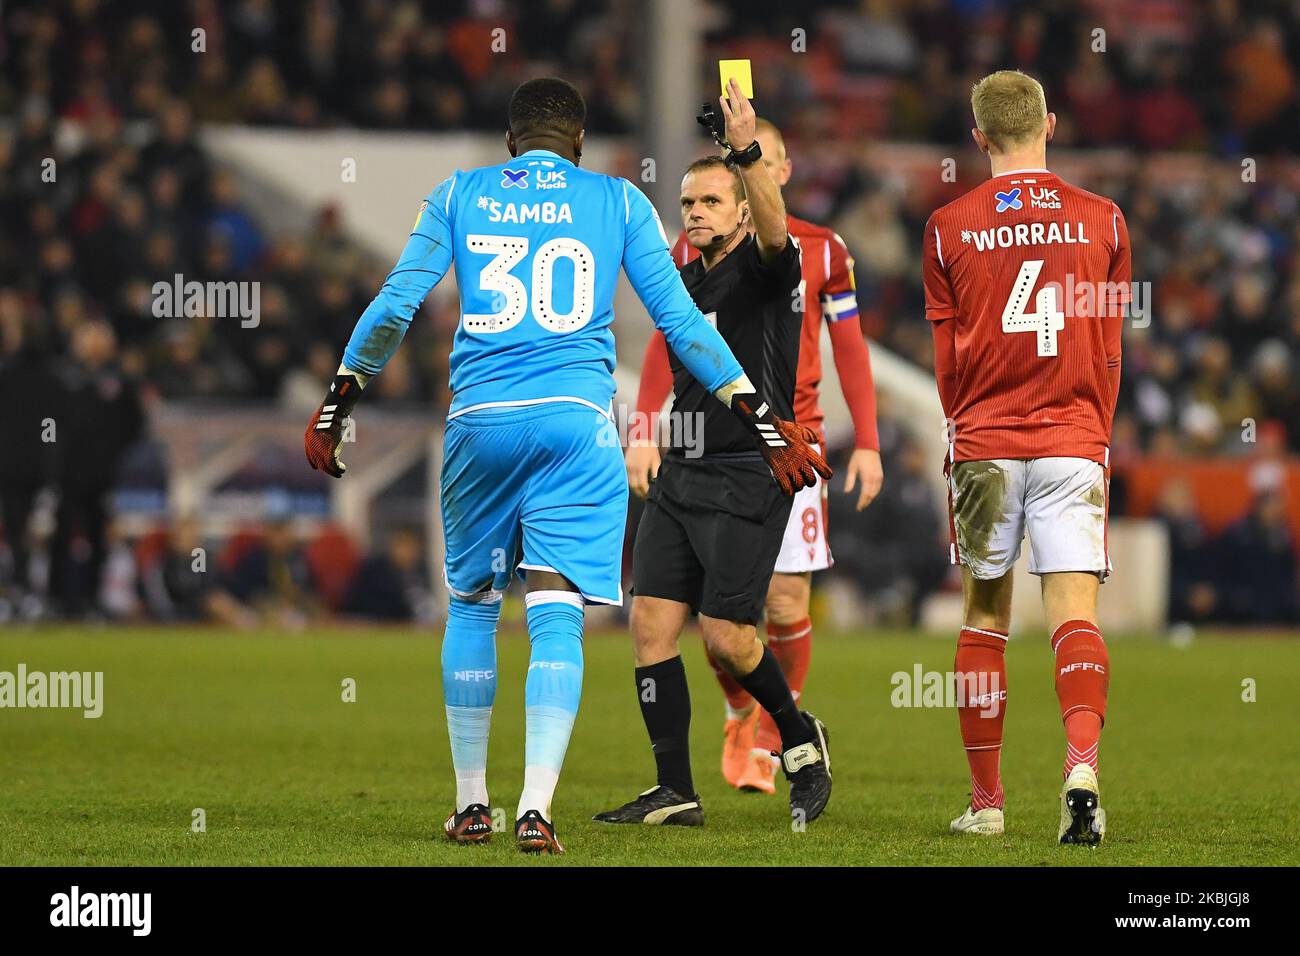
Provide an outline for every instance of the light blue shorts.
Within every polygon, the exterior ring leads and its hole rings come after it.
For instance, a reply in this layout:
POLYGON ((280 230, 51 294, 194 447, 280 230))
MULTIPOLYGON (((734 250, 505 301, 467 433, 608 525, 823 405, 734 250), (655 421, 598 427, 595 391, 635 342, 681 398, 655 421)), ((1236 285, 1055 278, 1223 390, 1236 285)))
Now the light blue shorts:
POLYGON ((440 497, 446 547, 445 576, 450 591, 464 598, 488 587, 503 592, 513 571, 522 578, 527 570, 555 571, 567 578, 588 602, 622 605, 621 568, 628 493, 623 457, 617 431, 609 418, 577 403, 555 402, 538 405, 476 410, 453 418, 446 426, 440 497))

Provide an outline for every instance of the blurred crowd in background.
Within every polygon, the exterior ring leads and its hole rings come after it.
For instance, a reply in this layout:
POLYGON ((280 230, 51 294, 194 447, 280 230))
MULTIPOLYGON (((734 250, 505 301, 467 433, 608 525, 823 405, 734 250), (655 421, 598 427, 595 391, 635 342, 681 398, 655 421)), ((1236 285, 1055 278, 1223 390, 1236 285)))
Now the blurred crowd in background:
MULTIPOLYGON (((995 68, 1013 66, 1034 73, 1052 93, 1060 144, 1221 153, 1300 151, 1300 117, 1295 70, 1300 42, 1293 5, 1286 0, 859 0, 704 0, 695 11, 711 46, 738 45, 759 61, 766 52, 798 53, 759 76, 766 110, 824 137, 872 137, 944 143, 964 142, 969 123, 967 93, 973 80, 995 68)), ((187 99, 200 121, 282 126, 497 131, 513 87, 538 73, 561 72, 578 86, 589 104, 589 128, 614 134, 637 131, 642 102, 637 73, 647 21, 641 0, 222 0, 113 0, 19 0, 4 5, 10 54, 8 104, 22 99, 31 64, 47 51, 79 69, 55 71, 39 79, 62 113, 85 116, 105 107, 126 118, 150 117, 171 94, 187 99), (204 30, 204 56, 192 56, 191 32, 204 30)))
MULTIPOLYGON (((114 607, 161 618, 195 612, 243 624, 265 596, 247 582, 260 574, 283 594, 315 592, 308 560, 274 558, 311 550, 274 522, 247 553, 224 541, 210 593, 166 597, 168 547, 118 540, 103 500, 156 401, 249 401, 310 413, 352 327, 390 268, 351 243, 336 211, 325 207, 304 233, 273 233, 241 191, 241 181, 202 149, 200 123, 500 132, 510 91, 527 77, 559 72, 584 91, 593 133, 635 133, 641 122, 637 68, 643 19, 638 0, 357 0, 179 0, 175 3, 17 0, 0 9, 0 406, 1 581, 0 618, 32 591, 25 529, 45 487, 57 488, 42 580, 49 607, 71 614, 114 607), (231 319, 157 317, 151 286, 177 276, 260 282, 260 324, 253 335, 231 319), (64 429, 53 442, 30 426, 50 416, 64 429)), ((1139 161, 1130 172, 1087 184, 1125 209, 1134 250, 1134 280, 1152 283, 1154 322, 1126 332, 1123 385, 1113 447, 1117 463, 1140 456, 1252 456, 1260 446, 1242 440, 1244 419, 1257 422, 1271 455, 1300 451, 1300 181, 1270 174, 1269 158, 1300 152, 1300 18, 1293 3, 1147 0, 1015 3, 949 0, 776 3, 772 0, 729 0, 702 5, 709 56, 753 56, 762 112, 783 127, 797 169, 786 195, 791 211, 837 228, 855 255, 864 332, 927 369, 932 361, 922 305, 919 234, 930 211, 984 175, 968 161, 958 183, 903 189, 868 160, 875 141, 914 141, 968 150, 970 81, 993 68, 1016 65, 1040 77, 1059 120, 1055 146, 1197 153, 1216 165, 1205 189, 1185 190, 1139 161), (1242 189, 1240 156, 1259 160, 1258 181, 1242 189)), ((1207 533, 1177 488, 1160 500, 1174 545, 1174 617, 1190 620, 1297 620, 1295 549, 1277 487, 1262 489, 1248 516, 1222 533, 1207 533)), ((907 620, 945 579, 946 518, 923 476, 931 466, 881 406, 886 481, 881 503, 859 516, 832 497, 836 569, 907 620)), ((458 320, 453 299, 432 295, 403 347, 367 393, 367 402, 445 407, 449 343, 458 320)), ((424 561, 418 536, 398 534, 365 559, 417 567, 424 561)), ((286 600, 287 614, 362 613, 338 584, 328 600, 286 600)), ((193 527, 161 532, 167 541, 193 542, 193 527)), ((1125 510, 1120 486, 1111 512, 1125 510)))

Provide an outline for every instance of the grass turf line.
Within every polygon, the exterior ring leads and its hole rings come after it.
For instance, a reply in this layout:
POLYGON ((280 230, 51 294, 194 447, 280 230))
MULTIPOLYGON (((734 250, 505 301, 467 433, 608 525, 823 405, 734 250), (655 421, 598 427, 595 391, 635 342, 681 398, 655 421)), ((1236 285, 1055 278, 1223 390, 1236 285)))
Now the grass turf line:
POLYGON ((682 638, 693 698, 693 760, 708 823, 703 830, 607 826, 589 821, 593 812, 620 804, 653 783, 653 764, 636 703, 629 640, 619 633, 588 636, 583 704, 554 806, 565 858, 526 858, 512 846, 513 815, 522 777, 526 640, 521 633, 502 633, 488 781, 511 829, 488 847, 454 847, 440 839, 454 794, 440 690, 438 636, 332 630, 306 637, 224 635, 211 630, 12 631, 0 638, 0 671, 103 670, 105 714, 96 720, 65 710, 0 709, 0 865, 836 865, 859 864, 984 865, 1295 865, 1300 802, 1292 780, 1300 758, 1300 652, 1291 640, 1239 637, 1203 638, 1183 650, 1145 638, 1112 638, 1111 704, 1099 758, 1110 832, 1100 851, 1055 845, 1063 743, 1046 637, 1012 640, 1008 652, 1010 696, 1003 761, 1008 833, 999 839, 955 838, 945 832, 966 801, 969 783, 954 712, 943 708, 894 708, 892 673, 952 669, 954 639, 897 634, 817 635, 805 701, 832 729, 836 788, 826 815, 799 834, 791 830, 782 780, 774 797, 732 792, 719 777, 722 699, 693 632, 682 638), (1242 679, 1256 679, 1258 702, 1242 702, 1242 679), (341 701, 344 678, 356 679, 356 703, 341 701), (206 833, 190 829, 195 807, 206 812, 206 833))

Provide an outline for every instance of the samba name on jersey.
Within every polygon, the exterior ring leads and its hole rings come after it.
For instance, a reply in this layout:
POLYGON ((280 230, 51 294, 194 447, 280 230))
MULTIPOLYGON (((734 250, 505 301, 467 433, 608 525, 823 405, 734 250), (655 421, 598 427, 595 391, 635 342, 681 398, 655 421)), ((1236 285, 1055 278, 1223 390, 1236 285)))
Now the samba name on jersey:
POLYGON ((488 221, 495 223, 539 223, 552 224, 573 222, 572 214, 568 203, 545 202, 520 204, 512 202, 502 202, 482 195, 478 201, 478 208, 488 212, 488 221))

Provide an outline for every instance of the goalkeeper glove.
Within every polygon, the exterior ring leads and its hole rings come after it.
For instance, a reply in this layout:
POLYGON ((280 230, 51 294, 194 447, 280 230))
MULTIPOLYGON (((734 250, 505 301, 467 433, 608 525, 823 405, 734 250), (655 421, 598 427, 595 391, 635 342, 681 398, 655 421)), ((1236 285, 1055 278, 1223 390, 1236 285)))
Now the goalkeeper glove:
POLYGON ((803 488, 815 486, 818 474, 828 481, 834 474, 821 454, 810 446, 820 439, 816 431, 806 426, 775 418, 767 402, 759 400, 754 392, 732 394, 730 408, 754 438, 778 485, 785 494, 791 496, 803 488), (750 407, 757 402, 757 408, 750 407))
POLYGON ((323 471, 336 478, 341 477, 347 469, 338 456, 343 439, 343 420, 350 415, 360 396, 362 385, 355 373, 340 371, 333 381, 327 395, 312 417, 304 435, 304 446, 307 459, 312 468, 323 471))

